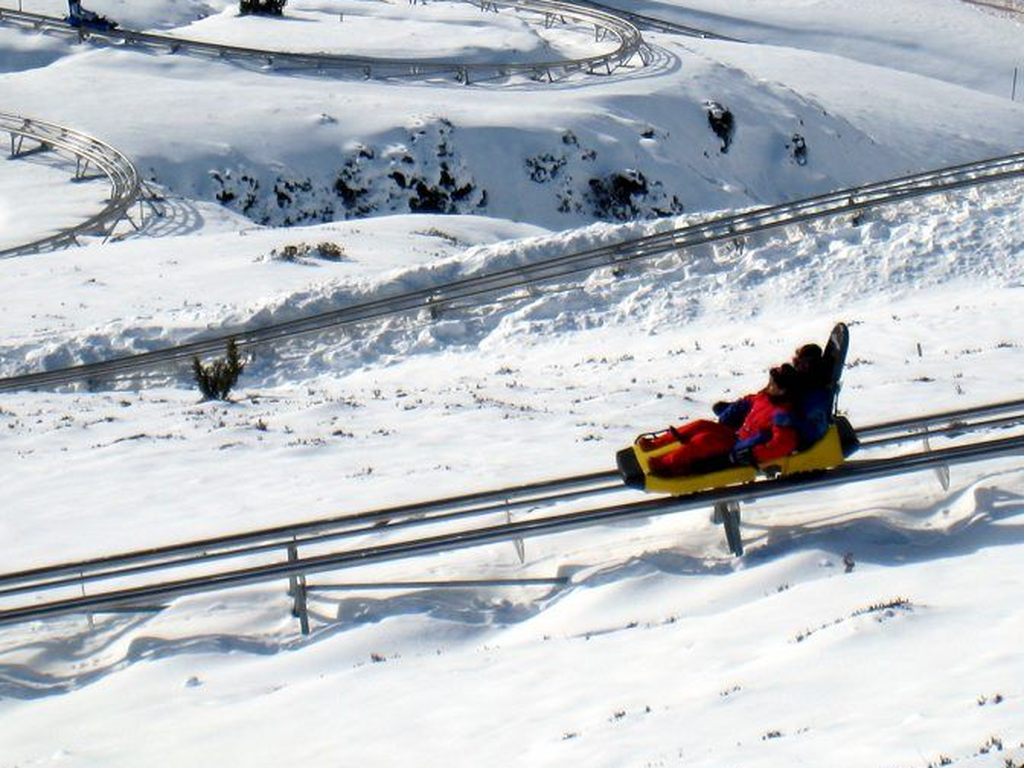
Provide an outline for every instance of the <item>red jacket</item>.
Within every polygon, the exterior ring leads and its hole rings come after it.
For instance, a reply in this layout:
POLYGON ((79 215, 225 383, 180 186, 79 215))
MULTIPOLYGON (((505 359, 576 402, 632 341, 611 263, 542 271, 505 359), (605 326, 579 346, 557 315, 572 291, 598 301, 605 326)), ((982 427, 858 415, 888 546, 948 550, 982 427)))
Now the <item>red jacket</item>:
POLYGON ((748 395, 735 405, 748 409, 742 423, 737 430, 737 444, 746 443, 753 446, 752 452, 755 459, 759 464, 787 455, 796 450, 799 441, 789 405, 782 403, 773 403, 766 393, 760 392, 752 395, 748 395))

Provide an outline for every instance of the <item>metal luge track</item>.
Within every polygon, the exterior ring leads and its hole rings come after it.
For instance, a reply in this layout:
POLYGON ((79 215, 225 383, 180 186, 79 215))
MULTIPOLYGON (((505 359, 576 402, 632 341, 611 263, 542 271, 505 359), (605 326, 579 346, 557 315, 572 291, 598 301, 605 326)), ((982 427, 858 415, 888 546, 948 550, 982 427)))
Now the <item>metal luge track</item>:
POLYGON ((1024 399, 1015 399, 997 403, 972 407, 876 424, 858 432, 861 439, 861 447, 870 448, 909 440, 925 436, 950 436, 985 429, 994 429, 1010 426, 1024 422, 1024 399))
POLYGON ((600 3, 583 0, 575 0, 579 4, 598 9, 623 18, 629 21, 639 28, 698 38, 741 43, 745 41, 709 31, 653 17, 600 3))
POLYGON ((245 63, 262 68, 320 73, 330 72, 348 74, 362 78, 428 79, 442 76, 453 77, 464 84, 520 74, 541 81, 553 81, 575 73, 608 74, 638 58, 646 65, 648 54, 641 33, 629 20, 604 9, 555 0, 476 0, 472 3, 485 12, 506 8, 533 13, 542 17, 544 26, 571 23, 593 27, 595 41, 614 40, 616 45, 609 51, 585 57, 535 62, 513 61, 486 63, 406 57, 396 58, 380 58, 320 53, 300 53, 236 46, 131 30, 104 30, 71 27, 60 18, 0 8, 0 22, 27 28, 141 49, 173 53, 186 53, 226 61, 245 63))
MULTIPOLYGON (((629 494, 614 472, 600 472, 351 515, 335 517, 0 575, 0 604, 21 596, 73 589, 85 590, 85 584, 104 583, 108 588, 93 595, 52 600, 0 610, 0 622, 120 605, 127 601, 166 599, 182 594, 328 570, 554 532, 640 516, 650 516, 731 501, 747 501, 860 480, 891 476, 921 469, 1024 453, 1024 434, 943 449, 887 458, 854 461, 819 476, 790 477, 701 493, 677 499, 654 499, 559 514, 550 512, 564 502, 611 493, 629 494), (458 530, 390 543, 352 548, 299 558, 300 546, 307 552, 338 541, 452 523, 480 516, 505 515, 506 523, 458 530), (152 574, 198 567, 229 559, 243 560, 276 553, 274 561, 153 583, 152 574), (529 520, 512 522, 510 512, 527 507, 534 508, 529 520)), ((875 425, 859 430, 864 444, 915 440, 927 435, 968 434, 1024 423, 1024 401, 1018 400, 875 425)))
POLYGON ((494 295, 534 284, 559 280, 606 266, 638 261, 682 250, 823 219, 857 213, 865 209, 895 204, 919 197, 1024 177, 1024 152, 910 175, 833 192, 789 203, 712 217, 702 222, 650 236, 568 254, 517 267, 505 269, 432 287, 378 298, 301 319, 259 327, 230 329, 178 346, 48 371, 29 373, 0 379, 0 391, 62 385, 83 382, 93 383, 121 375, 173 370, 194 356, 220 353, 228 341, 234 339, 242 349, 255 347, 393 315, 422 310, 439 311, 447 307, 494 301, 494 295))
POLYGON ((1024 453, 1024 435, 1010 438, 880 460, 851 462, 821 475, 802 477, 789 476, 752 485, 719 489, 681 498, 659 498, 459 531, 390 544, 371 546, 219 572, 215 574, 118 589, 92 595, 60 599, 0 611, 0 623, 9 623, 75 612, 102 610, 137 602, 169 600, 176 597, 331 571, 502 542, 514 538, 524 539, 630 519, 649 518, 730 501, 750 501, 905 474, 909 472, 1024 453))
POLYGON ((139 573, 267 552, 280 551, 289 546, 321 544, 348 538, 465 519, 469 517, 510 512, 525 508, 556 504, 624 489, 615 472, 599 472, 446 498, 274 527, 29 570, 0 575, 0 598, 15 594, 139 573))
POLYGON ((122 153, 97 138, 62 125, 22 116, 0 112, 0 132, 10 136, 10 157, 15 158, 40 151, 52 151, 66 157, 75 165, 74 178, 80 180, 97 173, 106 177, 110 185, 110 194, 102 209, 81 223, 40 239, 0 251, 0 258, 36 253, 61 248, 75 243, 83 235, 109 235, 120 222, 127 218, 130 209, 142 196, 142 185, 136 168, 122 153))
MULTIPOLYGON (((75 562, 0 575, 0 595, 28 590, 10 587, 68 576, 76 583, 99 574, 105 579, 116 568, 156 563, 170 567, 194 562, 191 558, 197 554, 208 560, 280 549, 286 545, 320 543, 381 530, 384 524, 389 532, 402 527, 416 526, 532 507, 547 506, 624 489, 616 471, 607 471, 543 481, 353 514, 335 516, 75 562)), ((863 447, 868 448, 918 440, 925 436, 938 437, 988 430, 1024 423, 1024 399, 870 425, 858 431, 863 447)))

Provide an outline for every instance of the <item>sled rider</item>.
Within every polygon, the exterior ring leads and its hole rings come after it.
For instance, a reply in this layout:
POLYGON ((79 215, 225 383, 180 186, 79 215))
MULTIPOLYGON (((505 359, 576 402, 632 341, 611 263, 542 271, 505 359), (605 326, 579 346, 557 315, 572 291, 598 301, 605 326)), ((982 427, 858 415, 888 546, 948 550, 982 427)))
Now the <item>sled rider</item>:
POLYGON ((812 343, 797 348, 791 362, 799 377, 798 390, 794 399, 794 421, 799 437, 799 450, 806 449, 822 438, 828 430, 834 396, 832 379, 833 371, 833 363, 823 352, 820 346, 812 343))
POLYGON ((679 427, 671 427, 662 435, 640 438, 640 446, 645 452, 675 441, 680 444, 672 451, 649 459, 650 474, 663 477, 680 476, 700 471, 694 467, 715 459, 727 460, 731 465, 760 464, 789 454, 798 448, 799 439, 794 420, 794 403, 800 393, 802 377, 793 365, 788 363, 771 369, 768 383, 765 388, 731 403, 717 403, 714 409, 719 421, 698 420, 679 427))

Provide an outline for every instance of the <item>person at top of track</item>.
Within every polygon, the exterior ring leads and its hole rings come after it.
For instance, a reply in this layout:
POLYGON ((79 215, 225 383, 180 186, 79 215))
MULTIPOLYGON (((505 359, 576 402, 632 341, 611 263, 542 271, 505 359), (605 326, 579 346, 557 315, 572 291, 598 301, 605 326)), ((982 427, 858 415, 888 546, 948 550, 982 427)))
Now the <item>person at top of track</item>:
POLYGON ((726 459, 733 465, 761 464, 791 453, 797 448, 799 439, 792 418, 794 398, 800 387, 799 375, 791 363, 771 368, 768 384, 757 393, 747 395, 734 402, 717 404, 718 422, 701 419, 679 427, 671 427, 664 434, 639 439, 640 448, 647 451, 676 442, 678 446, 666 453, 649 458, 650 473, 657 476, 670 477, 691 474, 701 465, 716 459, 726 459))
POLYGON ((117 28, 117 24, 95 12, 87 9, 82 6, 81 0, 68 0, 69 13, 65 20, 73 26, 79 26, 84 25, 92 27, 108 29, 112 30, 117 28))

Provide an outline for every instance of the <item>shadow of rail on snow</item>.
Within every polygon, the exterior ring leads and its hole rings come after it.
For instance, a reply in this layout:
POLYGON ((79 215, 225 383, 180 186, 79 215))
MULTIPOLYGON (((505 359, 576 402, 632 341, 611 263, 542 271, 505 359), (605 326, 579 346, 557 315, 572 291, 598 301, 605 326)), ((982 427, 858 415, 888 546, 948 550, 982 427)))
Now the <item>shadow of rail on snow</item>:
MULTIPOLYGON (((311 635, 301 636, 298 626, 286 621, 287 630, 252 634, 213 632, 175 637, 159 637, 165 630, 154 615, 66 616, 3 629, 9 636, 22 626, 22 635, 0 644, 0 703, 5 699, 30 700, 72 692, 141 661, 152 661, 184 655, 231 653, 268 656, 305 647, 362 626, 405 615, 419 615, 461 625, 470 632, 494 626, 519 623, 539 614, 545 606, 572 587, 569 582, 517 594, 513 600, 504 592, 488 594, 478 588, 450 587, 413 591, 380 598, 358 597, 335 598, 311 594, 309 608, 314 625, 311 635)), ((279 617, 286 620, 288 602, 282 592, 279 617)), ((185 613, 199 606, 180 606, 185 613)))
MULTIPOLYGON (((301 648, 363 626, 400 616, 418 615, 460 625, 467 633, 526 622, 574 591, 662 573, 677 576, 727 576, 739 561, 675 545, 647 552, 607 567, 591 569, 567 564, 558 570, 567 582, 515 593, 462 587, 445 587, 407 591, 382 597, 310 595, 310 615, 314 622, 313 632, 305 638, 295 630, 248 635, 216 632, 169 638, 157 636, 161 629, 154 616, 64 617, 38 622, 0 644, 0 699, 30 700, 74 691, 135 663, 189 654, 232 653, 267 656, 301 648)), ((1024 496, 977 483, 928 506, 872 509, 839 519, 821 517, 803 524, 773 524, 770 518, 751 514, 743 529, 750 548, 742 561, 748 569, 807 549, 855 553, 857 562, 894 566, 969 555, 990 548, 1024 544, 1024 496), (956 507, 958 514, 947 521, 946 512, 956 507)), ((287 600, 281 595, 281 611, 286 611, 287 600)), ((199 607, 182 605, 180 610, 189 611, 199 607)))
POLYGON ((1011 519, 1024 516, 1024 496, 992 487, 975 485, 914 513, 908 513, 906 508, 876 508, 873 513, 845 521, 825 524, 814 522, 803 525, 773 525, 769 519, 760 520, 754 515, 743 524, 744 538, 749 547, 744 559, 752 566, 796 551, 810 548, 853 553, 857 561, 889 566, 905 565, 931 560, 964 556, 990 548, 1024 544, 1024 525, 1006 525, 1011 519), (941 515, 953 505, 970 505, 970 511, 942 525, 941 515), (938 524, 928 527, 912 523, 913 518, 940 519, 938 524), (751 531, 759 532, 751 538, 751 531))

